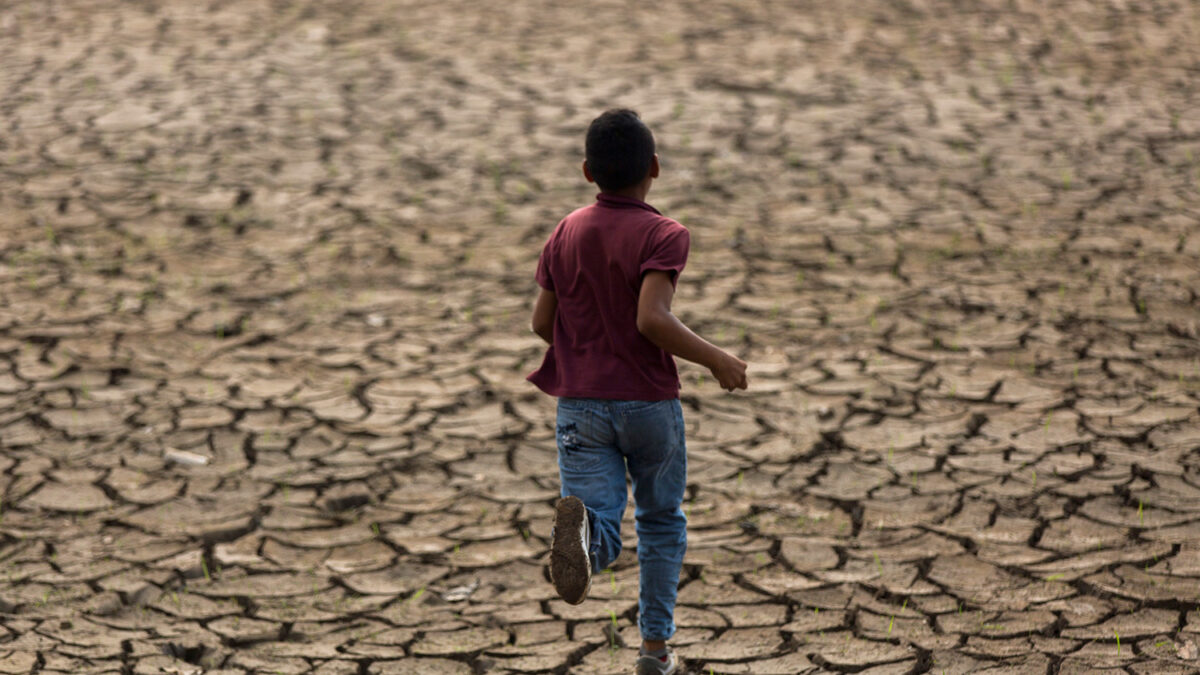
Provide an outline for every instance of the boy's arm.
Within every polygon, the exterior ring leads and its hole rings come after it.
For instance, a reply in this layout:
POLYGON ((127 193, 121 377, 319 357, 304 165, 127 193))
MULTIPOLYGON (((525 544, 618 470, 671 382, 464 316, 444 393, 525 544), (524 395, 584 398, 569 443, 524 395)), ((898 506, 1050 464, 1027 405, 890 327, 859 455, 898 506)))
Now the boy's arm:
POLYGON ((637 313, 637 327, 639 332, 657 346, 676 356, 708 368, 723 388, 730 391, 747 388, 746 363, 703 339, 693 332, 671 313, 670 307, 674 292, 670 274, 666 271, 652 270, 644 275, 639 297, 637 313))
POLYGON ((532 331, 549 344, 553 344, 553 328, 555 320, 557 301, 555 293, 542 287, 534 305, 531 323, 532 331))

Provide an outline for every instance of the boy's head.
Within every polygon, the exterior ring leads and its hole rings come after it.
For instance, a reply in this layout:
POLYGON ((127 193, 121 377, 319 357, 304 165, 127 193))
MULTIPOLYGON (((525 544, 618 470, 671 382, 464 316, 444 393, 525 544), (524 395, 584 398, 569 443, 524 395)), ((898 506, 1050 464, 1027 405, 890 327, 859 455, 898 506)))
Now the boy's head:
POLYGON ((637 185, 650 175, 655 156, 655 141, 651 132, 634 111, 627 109, 610 109, 592 121, 587 131, 585 147, 586 158, 585 173, 605 192, 617 191, 637 185))

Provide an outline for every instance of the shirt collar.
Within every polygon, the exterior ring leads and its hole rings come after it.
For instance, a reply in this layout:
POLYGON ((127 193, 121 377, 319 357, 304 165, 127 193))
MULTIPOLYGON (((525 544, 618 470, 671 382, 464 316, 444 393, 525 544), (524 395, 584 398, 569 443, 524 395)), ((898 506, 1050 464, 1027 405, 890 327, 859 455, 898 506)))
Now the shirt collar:
POLYGON ((596 198, 599 205, 615 208, 637 208, 650 211, 661 216, 661 214, 657 209, 645 202, 635 198, 627 197, 605 193, 599 193, 596 198))

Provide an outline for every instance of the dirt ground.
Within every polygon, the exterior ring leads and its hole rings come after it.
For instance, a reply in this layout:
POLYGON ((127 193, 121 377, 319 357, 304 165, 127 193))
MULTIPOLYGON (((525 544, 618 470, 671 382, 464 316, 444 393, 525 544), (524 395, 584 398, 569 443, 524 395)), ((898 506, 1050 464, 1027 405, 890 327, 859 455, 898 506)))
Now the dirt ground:
POLYGON ((0 673, 268 673, 337 675, 630 672, 636 643, 636 562, 628 550, 577 608, 557 600, 544 572, 557 479, 552 401, 524 381, 544 351, 528 328, 536 254, 556 222, 595 194, 579 175, 585 124, 607 106, 635 107, 656 131, 664 170, 648 201, 691 228, 693 248, 674 306, 686 323, 752 362, 750 391, 728 396, 699 367, 681 365, 689 442, 689 545, 674 642, 692 673, 1188 673, 1200 670, 1200 13, 1195 1, 630 2, 302 1, 0 2, 0 673))

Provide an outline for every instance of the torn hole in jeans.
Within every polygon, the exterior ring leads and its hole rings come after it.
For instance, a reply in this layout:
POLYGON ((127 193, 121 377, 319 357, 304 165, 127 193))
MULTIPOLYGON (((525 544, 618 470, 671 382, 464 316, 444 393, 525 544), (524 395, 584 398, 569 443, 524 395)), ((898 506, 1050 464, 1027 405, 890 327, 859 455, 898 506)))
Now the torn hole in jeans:
POLYGON ((577 434, 578 429, 576 423, 570 423, 563 425, 557 425, 556 431, 558 439, 558 444, 565 454, 569 454, 574 451, 579 449, 577 434))

